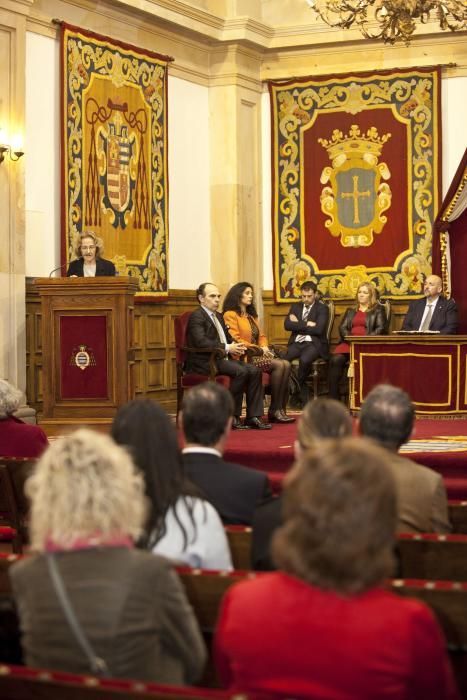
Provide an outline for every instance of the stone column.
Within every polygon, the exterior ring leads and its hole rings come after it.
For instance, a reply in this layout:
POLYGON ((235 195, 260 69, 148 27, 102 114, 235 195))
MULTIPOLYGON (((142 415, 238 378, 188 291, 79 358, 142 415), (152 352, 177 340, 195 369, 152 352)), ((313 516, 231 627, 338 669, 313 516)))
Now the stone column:
MULTIPOLYGON (((26 386, 26 338, 25 315, 25 236, 24 193, 25 189, 24 170, 28 155, 13 163, 7 154, 0 168, 0 377, 4 378, 24 391, 26 386)), ((15 10, 0 9, 0 83, 2 87, 0 94, 0 126, 9 136, 18 133, 24 134, 25 98, 25 57, 26 15, 33 0, 24 0, 20 3, 7 4, 15 10)))
POLYGON ((242 46, 231 44, 212 50, 211 61, 209 99, 210 111, 210 171, 211 193, 211 280, 218 284, 223 293, 235 282, 247 280, 254 284, 259 301, 261 297, 262 266, 261 195, 261 101, 262 85, 260 79, 261 53, 242 46))

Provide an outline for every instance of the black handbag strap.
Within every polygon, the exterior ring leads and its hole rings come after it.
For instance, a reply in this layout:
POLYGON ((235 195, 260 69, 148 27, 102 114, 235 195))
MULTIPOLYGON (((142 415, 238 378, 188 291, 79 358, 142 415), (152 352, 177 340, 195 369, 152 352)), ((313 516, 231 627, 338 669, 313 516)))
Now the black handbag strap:
POLYGON ((53 585, 59 601, 70 628, 89 663, 91 671, 94 675, 103 676, 109 676, 111 675, 104 659, 96 655, 92 647, 84 633, 77 619, 64 585, 63 579, 60 573, 55 556, 51 553, 47 553, 46 558, 48 568, 53 585))

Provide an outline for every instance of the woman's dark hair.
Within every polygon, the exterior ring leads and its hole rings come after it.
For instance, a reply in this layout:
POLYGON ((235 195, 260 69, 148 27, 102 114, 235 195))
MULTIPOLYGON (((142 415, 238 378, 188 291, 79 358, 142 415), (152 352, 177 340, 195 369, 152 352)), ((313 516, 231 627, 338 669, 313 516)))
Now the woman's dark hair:
POLYGON ((251 304, 246 307, 246 313, 255 318, 259 317, 254 304, 254 289, 252 284, 248 282, 239 282, 232 286, 225 298, 223 306, 223 312, 230 311, 234 311, 239 314, 241 313, 240 300, 246 288, 251 288, 253 293, 253 300, 251 304))
MULTIPOLYGON (((195 487, 190 484, 185 477, 176 431, 171 419, 160 405, 149 399, 132 400, 118 410, 112 425, 111 434, 116 443, 127 447, 136 465, 144 475, 146 494, 150 501, 151 507, 143 538, 138 544, 142 547, 150 549, 166 534, 165 520, 168 509, 173 507, 175 517, 183 535, 185 549, 188 543, 187 533, 177 514, 176 503, 179 498, 193 495, 197 495, 195 487)), ((196 526, 193 516, 193 505, 191 499, 185 497, 185 505, 191 519, 194 532, 196 537, 196 526)))

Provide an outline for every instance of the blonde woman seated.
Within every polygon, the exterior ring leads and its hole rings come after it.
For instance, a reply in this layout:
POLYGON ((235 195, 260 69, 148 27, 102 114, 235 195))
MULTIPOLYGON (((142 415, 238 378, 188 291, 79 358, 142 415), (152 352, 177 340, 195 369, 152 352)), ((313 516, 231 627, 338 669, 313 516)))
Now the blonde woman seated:
POLYGON ((69 625, 52 579, 56 567, 77 620, 95 655, 104 660, 109 676, 177 684, 191 683, 200 677, 207 656, 197 623, 180 582, 167 559, 134 549, 133 541, 140 536, 145 517, 144 485, 127 452, 106 436, 82 429, 55 442, 38 462, 35 472, 26 483, 26 491, 31 500, 30 532, 32 548, 38 553, 15 564, 11 570, 11 581, 19 612, 26 665, 85 674, 93 670, 90 661, 69 625))
POLYGON ((345 368, 349 361, 350 345, 343 338, 350 335, 359 336, 384 334, 386 326, 386 316, 383 307, 378 303, 376 288, 372 283, 366 282, 359 285, 356 296, 356 303, 354 307, 347 308, 339 326, 340 341, 330 358, 329 367, 329 397, 336 399, 340 398, 339 385, 345 368))
POLYGON ((280 571, 251 579, 230 587, 223 601, 215 641, 217 666, 221 678, 230 691, 281 698, 332 698, 336 700, 459 700, 446 652, 446 643, 432 612, 422 603, 396 595, 385 588, 385 580, 393 571, 393 548, 397 519, 396 489, 385 450, 361 439, 345 438, 341 440, 324 440, 302 456, 289 476, 285 495, 284 524, 276 533, 273 543, 273 555, 280 571))
POLYGON ((223 306, 224 319, 231 336, 235 341, 244 343, 249 348, 258 348, 266 360, 270 360, 267 367, 261 370, 270 372, 271 378, 271 403, 268 416, 269 422, 284 423, 293 423, 295 419, 286 415, 289 386, 289 379, 291 366, 288 360, 276 358, 269 348, 266 336, 261 332, 258 322, 258 315, 254 303, 254 293, 253 286, 246 282, 241 282, 234 285, 227 294, 223 306))

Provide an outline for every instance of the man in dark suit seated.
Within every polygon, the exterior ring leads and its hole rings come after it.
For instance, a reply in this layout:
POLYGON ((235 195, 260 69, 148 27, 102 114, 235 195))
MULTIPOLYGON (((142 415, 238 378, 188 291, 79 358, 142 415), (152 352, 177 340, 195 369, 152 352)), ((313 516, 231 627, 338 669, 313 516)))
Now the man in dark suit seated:
MULTIPOLYGON (((213 350, 220 349, 225 355, 216 360, 217 370, 219 374, 227 375, 231 378, 230 391, 234 399, 234 417, 232 425, 234 429, 248 428, 263 429, 270 429, 271 425, 263 422, 259 419, 264 413, 262 379, 261 371, 252 364, 237 360, 246 353, 245 344, 236 342, 230 336, 222 316, 218 311, 221 296, 217 287, 210 283, 202 283, 196 292, 200 307, 191 314, 187 328, 187 343, 188 347, 213 350), (245 424, 241 423, 240 417, 242 409, 242 400, 245 391, 247 414, 245 424)), ((187 357, 186 366, 187 371, 204 374, 209 374, 209 354, 203 353, 190 352, 187 357)))
POLYGON ((182 457, 186 475, 218 511, 225 524, 251 524, 255 508, 262 500, 270 495, 270 491, 266 474, 260 471, 232 463, 223 460, 223 453, 232 422, 233 402, 231 395, 224 387, 213 382, 205 382, 194 387, 185 393, 182 406, 181 423, 185 442, 182 457))
POLYGON ((442 295, 442 281, 440 277, 436 275, 431 275, 426 278, 424 285, 424 294, 425 298, 411 302, 402 326, 402 330, 409 331, 437 331, 441 334, 454 334, 457 332, 458 316, 457 306, 453 299, 448 299, 442 295))
POLYGON ((301 389, 301 399, 304 406, 308 399, 308 392, 306 381, 313 362, 320 357, 327 360, 328 354, 328 344, 326 335, 329 313, 328 306, 318 301, 316 284, 308 280, 301 285, 301 293, 302 301, 293 303, 290 308, 284 323, 285 330, 290 331, 291 335, 289 339, 286 359, 290 361, 299 357, 298 379, 301 389))

